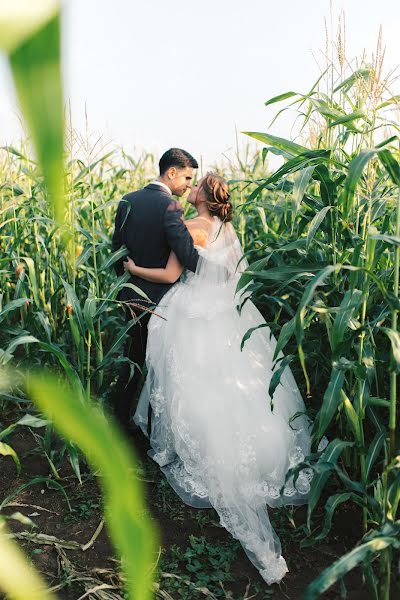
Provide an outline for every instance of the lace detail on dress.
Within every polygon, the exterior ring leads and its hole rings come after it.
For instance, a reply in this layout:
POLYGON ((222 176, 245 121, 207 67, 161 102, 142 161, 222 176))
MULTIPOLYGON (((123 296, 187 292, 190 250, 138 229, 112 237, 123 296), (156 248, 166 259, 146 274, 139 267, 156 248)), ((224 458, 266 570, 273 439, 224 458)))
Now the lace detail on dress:
POLYGON ((176 386, 182 386, 183 379, 183 375, 182 370, 175 356, 174 349, 170 348, 167 352, 166 359, 167 364, 171 374, 171 378, 172 378, 176 386))
POLYGON ((170 473, 176 480, 180 485, 184 491, 188 494, 194 495, 201 498, 208 498, 208 492, 207 488, 198 481, 194 479, 192 475, 187 470, 182 462, 183 461, 176 461, 170 469, 170 473))
POLYGON ((270 585, 281 580, 288 571, 287 564, 285 560, 281 555, 277 560, 272 561, 265 569, 260 570, 260 573, 268 585, 270 585))
POLYGON ((165 403, 165 397, 162 392, 160 387, 156 387, 151 393, 150 397, 150 401, 155 417, 159 417, 164 409, 165 403))

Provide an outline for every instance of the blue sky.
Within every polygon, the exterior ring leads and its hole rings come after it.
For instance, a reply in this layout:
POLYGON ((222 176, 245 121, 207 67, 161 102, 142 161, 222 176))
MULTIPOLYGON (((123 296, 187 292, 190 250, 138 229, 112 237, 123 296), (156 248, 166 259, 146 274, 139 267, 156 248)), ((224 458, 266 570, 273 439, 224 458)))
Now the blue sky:
MULTIPOLYGON (((317 78, 324 64, 325 33, 324 16, 330 23, 330 0, 205 0, 196 3, 190 0, 149 0, 139 3, 126 0, 66 0, 63 19, 63 55, 65 96, 71 100, 74 127, 84 131, 86 104, 90 131, 126 148, 130 153, 144 149, 158 153, 171 146, 183 147, 208 164, 231 152, 235 146, 235 130, 265 131, 276 109, 264 107, 264 100, 287 90, 307 91, 317 78)), ((369 56, 374 49, 381 23, 386 47, 386 71, 400 63, 400 2, 393 0, 337 0, 333 5, 334 31, 337 26, 337 17, 344 8, 346 19, 347 57, 360 56, 365 48, 369 56)), ((15 142, 20 134, 18 114, 6 64, 4 58, 0 62, 0 143, 15 142)), ((289 136, 293 119, 288 116, 274 127, 274 133, 289 136)))

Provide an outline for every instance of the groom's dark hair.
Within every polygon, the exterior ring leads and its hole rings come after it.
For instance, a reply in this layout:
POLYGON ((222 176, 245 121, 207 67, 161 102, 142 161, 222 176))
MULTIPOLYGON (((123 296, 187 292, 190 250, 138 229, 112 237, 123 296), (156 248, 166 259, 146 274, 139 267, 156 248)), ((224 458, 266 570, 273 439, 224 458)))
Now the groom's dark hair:
POLYGON ((177 148, 171 148, 165 152, 160 159, 159 164, 160 175, 162 176, 169 168, 173 167, 180 168, 184 168, 189 167, 197 169, 198 165, 196 159, 183 149, 177 148))

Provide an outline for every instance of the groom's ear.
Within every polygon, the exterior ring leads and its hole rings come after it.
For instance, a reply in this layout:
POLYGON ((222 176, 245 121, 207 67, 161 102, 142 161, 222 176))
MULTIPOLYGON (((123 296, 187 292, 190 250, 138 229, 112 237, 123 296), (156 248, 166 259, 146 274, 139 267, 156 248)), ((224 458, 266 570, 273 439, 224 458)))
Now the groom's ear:
POLYGON ((167 172, 167 176, 169 179, 173 179, 175 176, 177 171, 176 167, 170 167, 167 172))

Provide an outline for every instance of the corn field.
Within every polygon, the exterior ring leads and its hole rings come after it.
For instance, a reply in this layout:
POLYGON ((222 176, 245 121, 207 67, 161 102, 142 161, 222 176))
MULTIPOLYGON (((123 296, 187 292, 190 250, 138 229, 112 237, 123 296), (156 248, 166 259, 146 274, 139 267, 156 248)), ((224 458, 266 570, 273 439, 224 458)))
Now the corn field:
MULTIPOLYGON (((393 82, 383 74, 383 54, 380 41, 372 61, 348 64, 341 43, 318 81, 305 94, 288 91, 265 101, 269 111, 279 106, 274 122, 287 110, 295 113, 300 131, 295 141, 264 132, 247 132, 247 136, 262 143, 258 151, 239 154, 218 168, 230 181, 235 210, 234 224, 250 264, 238 284, 239 311, 243 289, 250 293, 277 339, 276 358, 283 349, 285 358, 277 359, 267 401, 273 403, 281 373, 289 363, 304 394, 307 412, 314 422, 314 451, 301 466, 315 470, 302 543, 304 551, 328 538, 336 511, 345 503, 357 506, 359 544, 327 568, 304 590, 303 599, 317 598, 353 569, 359 569, 366 592, 374 600, 387 600, 400 592, 400 462, 398 416, 400 337, 398 332, 400 237, 400 153, 398 112, 400 97, 391 94, 393 82), (267 159, 272 154, 281 158, 281 166, 272 172, 267 159), (330 441, 321 453, 316 450, 324 435, 330 441), (324 506, 324 520, 314 518, 318 506, 324 506)), ((125 254, 124 248, 112 254, 111 241, 117 204, 125 193, 142 187, 157 175, 157 158, 146 153, 134 158, 120 149, 102 148, 102 141, 76 135, 71 122, 64 123, 59 80, 32 95, 30 74, 48 79, 45 60, 42 73, 28 57, 44 46, 53 64, 59 65, 58 13, 53 14, 32 37, 17 40, 6 49, 24 113, 33 137, 19 146, 0 148, 0 455, 11 457, 19 473, 22 460, 12 446, 12 433, 18 428, 38 429, 37 444, 48 462, 51 484, 64 494, 63 479, 58 470, 57 455, 66 456, 78 481, 87 462, 101 476, 105 516, 115 546, 124 558, 129 598, 151 598, 152 564, 157 536, 149 520, 141 515, 145 507, 139 480, 123 475, 136 469, 132 453, 106 415, 109 395, 120 361, 129 323, 125 325, 117 293, 130 277, 115 278, 113 264, 125 254), (52 110, 46 112, 42 95, 51 92, 52 110), (107 444, 115 446, 115 459, 107 455, 107 444), (60 436, 55 446, 54 428, 60 436)), ((26 586, 37 591, 28 597, 42 598, 45 586, 6 536, 0 537, 0 584, 11 597, 27 599, 26 586), (11 563, 19 566, 21 588, 6 575, 11 563)))

